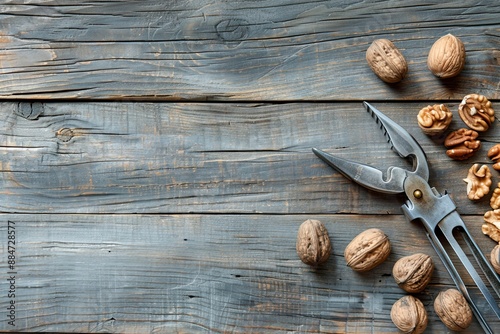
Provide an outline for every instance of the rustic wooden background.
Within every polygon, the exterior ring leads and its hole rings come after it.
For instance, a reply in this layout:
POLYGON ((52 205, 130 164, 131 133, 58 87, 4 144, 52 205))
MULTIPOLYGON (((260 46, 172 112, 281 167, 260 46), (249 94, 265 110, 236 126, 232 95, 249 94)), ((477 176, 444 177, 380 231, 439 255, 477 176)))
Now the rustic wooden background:
MULTIPOLYGON (((388 196, 368 191, 344 179, 311 154, 312 146, 382 168, 409 165, 395 155, 360 102, 367 99, 410 131, 426 151, 431 169, 430 183, 442 192, 447 188, 484 253, 488 254, 495 244, 479 231, 490 199, 472 202, 467 199, 463 179, 472 163, 491 164, 485 152, 500 140, 500 124, 481 136, 483 148, 469 161, 451 161, 445 154, 442 138, 432 139, 422 134, 415 119, 419 109, 429 104, 446 103, 455 113, 452 130, 464 126, 455 110, 464 95, 477 92, 490 98, 500 113, 500 4, 494 0, 431 4, 426 1, 214 1, 152 1, 69 0, 3 1, 0 6, 0 235, 1 239, 0 330, 13 332, 208 333, 377 333, 398 332, 389 315, 392 304, 406 293, 398 288, 390 273, 397 258, 417 252, 429 253, 437 267, 429 287, 419 295, 429 313, 428 333, 447 332, 433 311, 432 302, 439 292, 454 285, 418 224, 407 222, 401 212, 404 196, 388 196), (344 265, 343 249, 356 234, 370 227, 381 227, 392 241, 392 254, 386 262, 367 274, 357 274, 344 265), (365 61, 365 50, 375 38, 391 39, 409 61, 408 78, 397 84, 387 86, 372 73, 365 61), (308 218, 320 219, 327 226, 334 249, 327 264, 315 270, 300 262, 294 250, 298 226, 308 218), (426 56, 433 42, 448 32, 458 36, 465 44, 468 59, 464 71, 455 79, 438 80, 426 69, 426 56), (9 288, 7 260, 8 220, 16 225, 16 326, 8 325, 9 288)), ((465 333, 482 331, 476 321, 465 333)), ((495 329, 500 329, 500 321, 490 318, 495 329)), ((495 186, 500 175, 493 170, 495 186)))

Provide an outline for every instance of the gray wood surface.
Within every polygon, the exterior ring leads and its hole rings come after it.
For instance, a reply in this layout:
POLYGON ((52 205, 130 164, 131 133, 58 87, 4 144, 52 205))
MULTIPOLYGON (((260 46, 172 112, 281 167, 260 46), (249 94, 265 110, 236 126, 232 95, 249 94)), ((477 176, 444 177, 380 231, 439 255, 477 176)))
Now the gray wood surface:
POLYGON ((227 1, 201 0, 188 2, 181 0, 160 1, 152 0, 131 1, 85 0, 76 2, 66 1, 42 1, 24 4, 16 1, 3 4, 0 19, 0 55, 2 71, 0 82, 0 98, 31 99, 156 99, 241 100, 276 100, 443 99, 458 99, 471 92, 480 91, 491 98, 500 98, 497 74, 499 70, 500 7, 497 1, 466 0, 459 3, 418 1, 227 1), (407 80, 398 85, 383 85, 366 64, 365 51, 372 41, 378 38, 389 38, 401 50, 410 65, 407 80), (462 75, 443 84, 428 71, 426 63, 427 55, 434 41, 449 32, 462 39, 467 51, 467 63, 462 75))
MULTIPOLYGON (((430 286, 419 295, 429 314, 428 333, 446 332, 432 309, 433 300, 441 290, 454 286, 418 225, 406 223, 403 217, 395 215, 162 215, 3 215, 1 221, 15 221, 18 235, 17 304, 18 327, 31 331, 156 333, 259 332, 337 333, 398 332, 389 318, 391 305, 407 293, 399 289, 391 276, 392 266, 399 257, 418 252, 427 252, 437 264, 430 286), (345 265, 343 250, 354 235, 370 227, 381 227, 391 239, 392 253, 386 262, 369 273, 357 274, 345 265), (314 270, 300 261, 295 253, 296 232, 301 222, 312 217, 322 220, 329 229, 333 250, 330 260, 321 268, 314 270)), ((477 333, 481 329, 476 322, 464 333, 477 333)), ((6 238, 6 229, 3 223, 0 228, 1 237, 6 238)), ((468 219, 467 224, 474 225, 474 219, 468 219)), ((10 329, 3 321, 1 329, 10 329)), ((476 237, 481 232, 474 230, 476 237)))
MULTIPOLYGON (((489 208, 489 196, 475 203, 467 199, 464 179, 473 163, 492 164, 485 152, 500 141, 498 117, 491 130, 481 135, 482 148, 471 160, 457 162, 446 157, 442 138, 428 138, 417 126, 416 115, 422 106, 445 102, 455 114, 451 129, 464 127, 456 110, 461 99, 468 93, 483 93, 500 110, 500 6, 496 1, 466 0, 459 3, 432 4, 424 1, 239 1, 69 0, 0 1, 0 308, 0 331, 19 332, 203 333, 398 333, 389 316, 393 303, 405 294, 395 283, 390 270, 399 257, 423 251, 431 256, 437 266, 430 285, 419 295, 429 315, 428 333, 447 332, 431 307, 437 293, 454 285, 418 223, 408 223, 400 211, 406 197, 381 195, 357 186, 326 166, 311 151, 312 146, 384 169, 392 165, 411 167, 396 155, 360 102, 368 100, 407 129, 425 149, 431 169, 430 184, 451 194, 463 218, 485 255, 496 245, 481 233, 482 216, 489 208), (357 274, 344 265, 343 252, 350 240, 370 226, 382 228, 391 240, 392 252, 387 262, 365 274, 357 274), (409 63, 409 74, 400 84, 388 85, 377 79, 365 62, 365 50, 375 38, 389 38, 399 47, 409 63), (300 262, 295 250, 297 227, 309 217, 322 220, 328 228, 333 245, 331 260, 316 270, 300 262), (459 77, 449 80, 438 80, 427 70, 426 57, 433 42, 448 32, 462 39, 467 51, 466 67, 459 77), (15 301, 15 326, 9 325, 10 304, 15 301), (10 247, 15 226, 15 251, 10 247)), ((465 333, 482 332, 476 320, 465 333)), ((500 329, 500 321, 487 314, 495 330, 500 329)), ((500 174, 492 169, 494 186, 500 181, 500 174)))
MULTIPOLYGON (((4 140, 0 162, 2 167, 0 201, 0 210, 4 212, 103 213, 318 213, 398 214, 405 197, 383 196, 355 185, 331 169, 312 153, 311 148, 315 147, 386 170, 390 165, 411 168, 408 163, 391 150, 378 126, 359 102, 337 103, 238 104, 218 103, 41 103, 30 105, 23 103, 4 102, 0 107, 0 134, 4 140), (35 110, 27 118, 23 110, 35 110)), ((492 165, 486 151, 500 140, 498 126, 479 137, 484 141, 481 150, 471 159, 458 162, 447 157, 442 140, 428 138, 418 127, 416 116, 420 108, 427 106, 430 101, 396 103, 375 103, 377 107, 410 131, 426 151, 432 170, 430 183, 441 191, 448 190, 457 202, 462 214, 482 214, 488 209, 489 196, 478 202, 472 202, 466 198, 466 184, 463 180, 473 163, 492 165)), ((457 113, 458 102, 449 102, 448 106, 455 112, 450 131, 464 126, 457 113)), ((492 169, 494 185, 500 180, 497 172, 492 169)))

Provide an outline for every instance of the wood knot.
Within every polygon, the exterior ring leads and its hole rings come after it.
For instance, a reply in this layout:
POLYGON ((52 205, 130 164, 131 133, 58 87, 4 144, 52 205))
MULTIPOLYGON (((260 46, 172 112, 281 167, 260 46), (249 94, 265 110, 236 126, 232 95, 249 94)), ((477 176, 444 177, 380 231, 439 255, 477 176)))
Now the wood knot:
POLYGON ((65 142, 69 142, 74 135, 73 130, 72 130, 68 128, 62 128, 56 132, 56 136, 60 141, 65 142))
POLYGON ((19 102, 15 111, 16 114, 26 119, 31 120, 35 120, 42 114, 44 110, 44 106, 43 103, 39 102, 35 102, 31 103, 27 102, 19 102))
POLYGON ((216 24, 215 28, 216 28, 217 35, 219 39, 225 42, 240 42, 244 40, 248 37, 249 31, 249 24, 246 20, 240 19, 226 19, 228 20, 223 20, 216 24))

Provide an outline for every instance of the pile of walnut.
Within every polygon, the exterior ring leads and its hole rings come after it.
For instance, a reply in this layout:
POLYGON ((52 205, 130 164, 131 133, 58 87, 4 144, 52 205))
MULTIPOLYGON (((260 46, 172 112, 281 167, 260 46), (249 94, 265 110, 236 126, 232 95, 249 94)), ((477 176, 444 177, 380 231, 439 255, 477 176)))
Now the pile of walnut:
MULTIPOLYGON (((434 269, 434 265, 430 256, 422 253, 416 253, 399 259, 394 265, 392 271, 393 277, 398 286, 409 294, 404 296, 393 304, 390 315, 393 322, 402 332, 419 334, 424 332, 428 323, 428 314, 422 302, 411 294, 423 292, 431 279, 434 269)), ((344 256, 347 266, 358 272, 365 272, 373 269, 384 262, 389 256, 391 252, 391 246, 388 236, 381 230, 377 228, 370 228, 355 236, 344 250, 344 256)), ((319 220, 309 219, 300 225, 297 236, 296 249, 299 258, 305 263, 315 268, 327 262, 332 248, 326 227, 319 220)), ((451 330, 462 330, 468 327, 472 321, 472 312, 463 295, 457 289, 450 289, 439 293, 434 302, 434 310, 444 324, 451 330)), ((498 235, 500 239, 500 230, 498 235)))
MULTIPOLYGON (((444 144, 447 149, 446 154, 451 158, 457 160, 465 160, 473 156, 481 148, 481 143, 478 138, 480 133, 487 131, 492 125, 495 119, 495 114, 491 103, 485 96, 477 94, 469 94, 463 98, 458 108, 458 113, 461 119, 468 127, 453 131, 445 137, 444 144)), ((500 274, 500 183, 498 183, 490 199, 490 206, 495 211, 488 211, 484 216, 485 223, 482 227, 483 233, 488 236, 499 244, 491 251, 490 260, 495 271, 500 274)), ((424 107, 419 112, 417 118, 419 126, 423 132, 430 136, 443 135, 451 122, 453 114, 444 104, 424 107)), ((467 184, 466 192, 469 199, 474 201, 479 200, 489 193, 492 182, 492 174, 488 165, 473 164, 470 168, 467 176, 464 180, 467 184)), ((487 155, 493 162, 493 169, 500 171, 500 144, 496 144, 488 150, 487 155)))

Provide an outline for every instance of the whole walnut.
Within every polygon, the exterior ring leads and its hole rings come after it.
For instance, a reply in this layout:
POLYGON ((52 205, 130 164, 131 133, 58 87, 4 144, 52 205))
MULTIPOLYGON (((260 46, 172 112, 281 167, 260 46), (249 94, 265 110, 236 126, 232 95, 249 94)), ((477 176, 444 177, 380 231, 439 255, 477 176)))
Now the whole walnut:
POLYGON ((407 292, 412 293, 417 293, 423 291, 431 279, 434 268, 432 258, 428 255, 421 253, 403 257, 396 262, 393 268, 393 276, 398 286, 407 292))
POLYGON ((360 233, 349 243, 344 252, 344 255, 347 265, 356 271, 363 272, 371 270, 386 260, 390 254, 391 249, 389 239, 382 230, 375 228, 371 228, 360 233))
POLYGON ((436 313, 444 324, 451 330, 456 331, 462 331, 469 327, 472 321, 472 312, 466 300, 460 291, 456 289, 449 289, 439 293, 434 302, 434 308, 436 313))
POLYGON ((475 152, 479 150, 481 146, 481 142, 477 138, 479 134, 475 131, 470 129, 462 128, 452 132, 445 138, 444 146, 449 149, 445 153, 451 158, 457 160, 465 160, 471 157, 475 152))
POLYGON ((383 81, 389 83, 395 83, 400 81, 405 77, 408 70, 408 66, 404 57, 392 42, 386 39, 377 39, 372 42, 366 52, 366 59, 373 72, 383 81))
POLYGON ((429 70, 436 76, 440 78, 450 78, 459 74, 464 67, 466 54, 464 45, 460 39, 451 34, 447 34, 436 41, 431 48, 429 52, 427 63, 429 70))
POLYGON ((392 305, 390 316, 391 314, 391 319, 398 329, 404 333, 413 334, 419 334, 424 332, 428 323, 428 315, 422 302, 414 296, 408 295, 401 298, 392 305))
POLYGON ((296 246, 296 250, 299 257, 304 263, 313 266, 317 266, 327 261, 331 252, 331 245, 327 230, 323 223, 318 220, 308 219, 301 224, 298 231, 296 246))
POLYGON ((492 250, 490 254, 490 261, 496 273, 500 274, 500 244, 497 244, 492 250))

